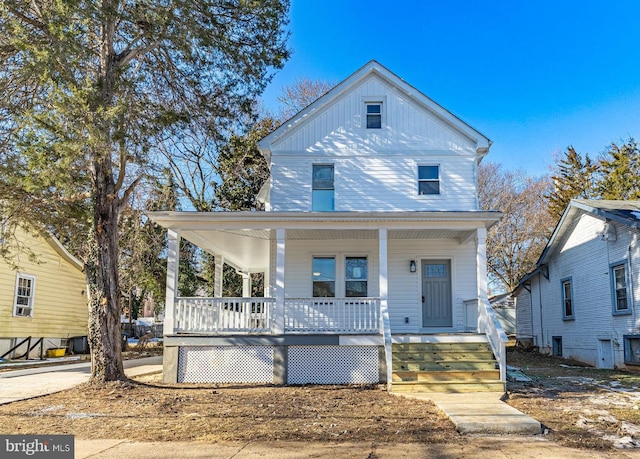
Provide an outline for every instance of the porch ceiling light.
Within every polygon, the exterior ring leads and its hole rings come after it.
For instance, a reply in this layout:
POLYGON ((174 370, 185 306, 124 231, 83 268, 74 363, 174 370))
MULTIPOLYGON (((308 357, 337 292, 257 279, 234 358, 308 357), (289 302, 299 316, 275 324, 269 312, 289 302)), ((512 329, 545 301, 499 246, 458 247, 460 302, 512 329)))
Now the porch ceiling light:
POLYGON ((416 271, 416 262, 415 260, 411 260, 409 266, 410 271, 411 273, 415 273, 416 271))

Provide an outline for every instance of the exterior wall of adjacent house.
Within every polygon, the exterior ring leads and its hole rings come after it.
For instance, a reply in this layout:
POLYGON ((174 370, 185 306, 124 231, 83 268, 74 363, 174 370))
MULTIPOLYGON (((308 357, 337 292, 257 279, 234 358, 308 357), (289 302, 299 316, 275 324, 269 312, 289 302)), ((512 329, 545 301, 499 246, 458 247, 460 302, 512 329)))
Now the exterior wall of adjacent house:
POLYGON ((17 272, 5 261, 0 261, 0 355, 7 351, 20 340, 29 336, 36 339, 45 337, 44 349, 61 346, 67 338, 87 335, 88 313, 85 276, 81 270, 56 251, 48 241, 41 237, 33 236, 24 232, 19 232, 18 236, 21 242, 31 249, 37 256, 36 260, 31 262, 26 255, 20 257, 18 261, 19 268, 17 272), (16 291, 16 279, 19 274, 35 277, 35 290, 33 300, 32 316, 14 316, 14 307, 16 291))
POLYGON ((515 296, 516 316, 516 340, 526 346, 533 344, 533 325, 531 296, 530 291, 525 288, 520 288, 515 296))
MULTIPOLYGON (((431 333, 444 332, 465 332, 465 316, 464 301, 477 298, 476 248, 474 243, 461 244, 455 239, 388 239, 389 305, 390 322, 392 333, 418 333, 427 330, 431 333), (450 260, 452 273, 453 327, 439 330, 432 328, 426 329, 422 327, 421 295, 421 262, 424 259, 450 260), (413 274, 409 270, 410 259, 417 261, 417 271, 413 274)), ((379 297, 378 281, 379 277, 378 240, 343 239, 341 240, 290 240, 286 241, 285 274, 286 298, 307 298, 312 296, 312 256, 336 256, 336 284, 344 282, 343 269, 345 256, 366 256, 369 264, 368 283, 368 297, 379 297)), ((341 297, 341 286, 337 285, 336 297, 341 297)), ((275 284, 275 274, 272 273, 271 285, 275 284)), ((272 246, 272 258, 275 250, 272 246)))
POLYGON ((476 154, 474 142, 425 108, 421 107, 378 77, 371 76, 344 96, 310 116, 314 117, 289 135, 273 144, 271 152, 271 194, 270 211, 309 211, 312 207, 312 168, 314 164, 334 164, 335 211, 465 211, 477 209, 476 172, 476 154), (441 191, 439 195, 419 196, 418 191, 418 165, 439 165, 441 191), (366 101, 378 101, 382 103, 382 129, 366 129, 366 101))
POLYGON ((605 226, 604 220, 590 214, 583 214, 561 248, 548 264, 548 280, 541 273, 531 279, 531 304, 534 345, 539 346, 543 352, 558 353, 558 339, 561 339, 561 353, 563 357, 573 358, 598 367, 624 367, 624 335, 639 333, 637 309, 640 305, 640 251, 637 232, 624 225, 610 222, 615 227, 616 239, 605 240, 602 236, 605 226), (629 313, 614 314, 611 272, 611 265, 624 262, 627 272, 627 291, 631 298, 629 313), (570 278, 572 287, 574 317, 570 319, 563 317, 562 281, 570 278))

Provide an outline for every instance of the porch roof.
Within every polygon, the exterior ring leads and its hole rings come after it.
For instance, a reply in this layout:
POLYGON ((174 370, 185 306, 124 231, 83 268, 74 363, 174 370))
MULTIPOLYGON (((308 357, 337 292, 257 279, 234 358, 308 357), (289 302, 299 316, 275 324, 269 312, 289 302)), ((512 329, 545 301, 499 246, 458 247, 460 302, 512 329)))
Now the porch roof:
POLYGON ((268 267, 270 241, 275 239, 275 229, 281 228, 286 230, 286 240, 378 239, 378 229, 387 228, 389 239, 432 239, 457 238, 462 243, 474 237, 478 228, 489 228, 502 217, 500 212, 475 211, 396 212, 177 212, 149 212, 148 216, 155 222, 168 229, 179 230, 182 237, 210 253, 223 255, 227 263, 244 272, 261 272, 268 267))

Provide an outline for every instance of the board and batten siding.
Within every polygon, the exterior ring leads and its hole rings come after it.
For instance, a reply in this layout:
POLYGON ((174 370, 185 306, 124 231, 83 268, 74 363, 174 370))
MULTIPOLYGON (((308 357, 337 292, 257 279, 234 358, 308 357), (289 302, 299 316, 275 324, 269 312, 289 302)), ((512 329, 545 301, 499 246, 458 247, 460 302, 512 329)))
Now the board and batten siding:
MULTIPOLYGON (((452 274, 453 327, 441 330, 448 332, 463 332, 465 328, 465 318, 464 301, 477 298, 477 274, 475 265, 476 249, 474 243, 460 244, 456 239, 388 239, 389 303, 390 322, 392 333, 416 333, 423 332, 422 319, 420 259, 451 259, 452 274), (418 268, 416 273, 410 273, 409 268, 409 260, 416 260, 418 268), (405 317, 409 317, 409 322, 405 324, 405 317)), ((312 256, 336 256, 337 264, 337 283, 344 283, 344 258, 348 256, 367 256, 369 261, 368 286, 368 296, 379 297, 379 272, 378 241, 367 239, 345 239, 341 240, 286 240, 285 296, 289 298, 310 297, 312 293, 312 256)), ((341 296, 343 285, 338 287, 337 296, 341 296)), ((271 285, 276 281, 272 274, 271 285)))
POLYGON ((16 271, 5 262, 0 262, 0 339, 33 336, 31 337, 63 338, 87 335, 88 325, 88 311, 86 291, 86 281, 83 272, 55 251, 44 238, 33 236, 24 232, 18 232, 19 239, 37 255, 37 262, 30 261, 25 254, 18 259, 19 273, 35 277, 35 293, 32 317, 17 317, 13 315, 16 281, 16 271))
POLYGON ((436 115, 399 92, 380 78, 372 76, 329 105, 321 108, 288 135, 274 142, 271 149, 271 211, 311 211, 311 176, 313 164, 335 164, 335 211, 386 211, 477 210, 475 143, 436 115), (440 165, 441 195, 419 196, 417 192, 417 165, 440 165), (382 101, 382 129, 365 129, 365 101, 382 101))
POLYGON ((615 366, 624 366, 623 334, 638 333, 634 325, 639 294, 637 284, 640 279, 637 272, 639 253, 638 247, 628 250, 633 238, 633 232, 626 226, 614 223, 617 235, 616 240, 604 240, 601 236, 605 224, 603 220, 590 214, 583 214, 562 247, 549 263, 549 280, 537 275, 538 281, 532 285, 532 294, 534 317, 533 325, 537 344, 544 350, 551 352, 554 335, 562 338, 563 357, 569 357, 598 366, 598 339, 612 340, 615 366), (627 273, 629 269, 629 254, 631 254, 634 278, 632 283, 635 305, 632 314, 614 315, 611 289, 610 264, 627 261, 627 273), (574 318, 568 321, 563 318, 562 290, 561 281, 571 278, 574 318))

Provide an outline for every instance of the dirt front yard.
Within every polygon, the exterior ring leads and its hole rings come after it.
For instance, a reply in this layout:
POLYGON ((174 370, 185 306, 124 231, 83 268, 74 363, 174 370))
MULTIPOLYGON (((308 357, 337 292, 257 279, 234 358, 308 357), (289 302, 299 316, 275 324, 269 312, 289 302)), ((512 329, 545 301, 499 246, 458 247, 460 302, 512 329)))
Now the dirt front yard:
POLYGON ((531 382, 508 382, 508 403, 516 408, 544 424, 547 438, 566 446, 602 450, 640 448, 640 372, 609 370, 599 370, 577 362, 513 349, 508 354, 509 365, 520 368, 525 375, 531 378, 531 382))
POLYGON ((283 387, 212 386, 182 385, 167 387, 150 378, 145 381, 108 384, 105 388, 86 384, 67 391, 35 399, 0 406, 0 424, 5 434, 68 433, 82 439, 108 438, 147 441, 270 441, 274 440, 396 442, 449 442, 459 436, 450 422, 432 403, 407 399, 390 395, 379 386, 348 387, 338 386, 283 387))
MULTIPOLYGON (((466 443, 468 438, 456 432, 453 425, 433 403, 390 395, 380 386, 311 386, 279 387, 275 386, 183 385, 168 386, 161 383, 159 376, 149 376, 130 382, 114 383, 101 387, 82 385, 70 390, 47 396, 0 406, 0 425, 3 434, 68 433, 82 439, 128 439, 142 441, 320 441, 388 443, 466 443)), ((508 360, 510 365, 520 368, 533 381, 508 384, 508 403, 543 423, 545 427, 545 438, 563 445, 599 451, 612 451, 640 446, 640 373, 598 370, 572 362, 528 352, 510 351, 508 360)))

